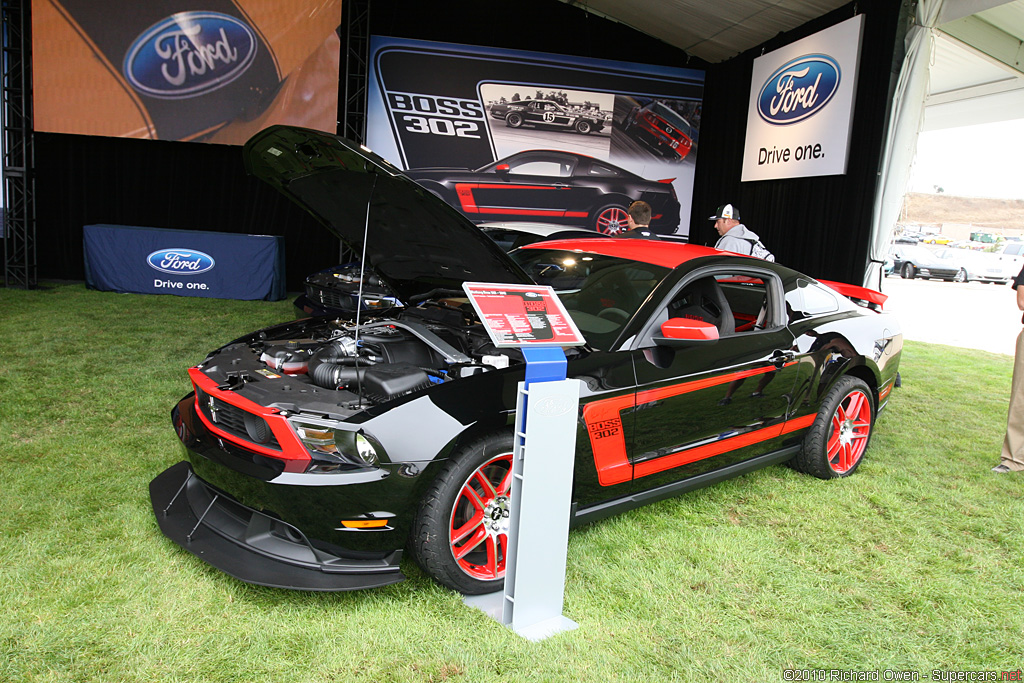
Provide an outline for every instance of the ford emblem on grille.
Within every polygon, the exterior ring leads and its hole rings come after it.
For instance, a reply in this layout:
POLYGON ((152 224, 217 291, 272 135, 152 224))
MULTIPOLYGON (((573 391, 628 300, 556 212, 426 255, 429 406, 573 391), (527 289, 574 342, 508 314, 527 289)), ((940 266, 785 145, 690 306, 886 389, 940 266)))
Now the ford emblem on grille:
POLYGON ((215 260, 209 255, 201 251, 188 249, 163 249, 151 253, 147 258, 148 265, 156 270, 166 273, 182 275, 192 275, 206 272, 214 268, 215 260))
POLYGON ((245 72, 254 60, 257 48, 256 35, 252 29, 240 20, 226 14, 205 11, 177 13, 155 24, 139 35, 129 48, 123 63, 123 74, 134 89, 150 96, 166 99, 180 99, 198 96, 219 88, 233 81, 245 72))
POLYGON ((787 63, 772 74, 763 85, 757 100, 757 110, 762 119, 773 125, 789 125, 805 119, 820 111, 831 99, 836 92, 840 81, 840 66, 834 59, 826 55, 813 54, 799 57, 787 63))

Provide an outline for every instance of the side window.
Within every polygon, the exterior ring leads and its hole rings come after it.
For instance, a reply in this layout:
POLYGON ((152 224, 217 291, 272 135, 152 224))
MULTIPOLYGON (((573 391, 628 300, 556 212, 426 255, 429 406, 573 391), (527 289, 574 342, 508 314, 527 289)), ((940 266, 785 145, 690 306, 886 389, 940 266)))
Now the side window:
POLYGON ((718 329, 720 337, 756 332, 779 324, 775 291, 781 291, 778 287, 772 288, 772 276, 737 271, 710 273, 688 281, 673 294, 667 306, 656 317, 648 334, 658 335, 661 324, 671 318, 684 318, 713 324, 718 329))
POLYGON ((571 175, 572 169, 572 165, 568 163, 555 160, 531 160, 517 165, 510 170, 517 174, 543 176, 566 177, 571 175))
POLYGON ((592 162, 589 171, 589 175, 603 177, 616 177, 620 175, 620 173, 611 168, 596 162, 592 162))
POLYGON ((789 322, 793 322, 817 315, 821 315, 834 312, 839 310, 839 301, 831 291, 800 278, 797 282, 797 287, 786 294, 786 305, 789 322))
POLYGON ((762 329, 770 325, 768 286, 765 279, 748 275, 717 275, 715 278, 725 298, 733 320, 734 333, 738 333, 762 329))

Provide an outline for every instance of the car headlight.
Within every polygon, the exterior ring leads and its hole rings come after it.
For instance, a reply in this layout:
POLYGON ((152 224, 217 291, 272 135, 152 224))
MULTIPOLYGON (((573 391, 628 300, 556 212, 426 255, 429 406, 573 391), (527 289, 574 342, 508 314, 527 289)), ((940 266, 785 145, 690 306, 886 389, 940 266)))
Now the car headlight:
POLYGON ((339 464, 347 462, 355 465, 375 467, 379 464, 382 448, 376 440, 360 432, 344 429, 339 424, 326 420, 290 419, 289 422, 300 440, 315 460, 325 460, 339 464))

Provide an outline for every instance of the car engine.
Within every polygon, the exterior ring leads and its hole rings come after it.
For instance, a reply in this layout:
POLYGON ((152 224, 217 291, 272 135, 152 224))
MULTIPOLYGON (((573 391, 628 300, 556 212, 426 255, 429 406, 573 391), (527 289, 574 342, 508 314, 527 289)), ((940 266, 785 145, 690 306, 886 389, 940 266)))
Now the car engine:
POLYGON ((222 389, 232 390, 262 405, 289 410, 310 410, 310 403, 323 402, 325 414, 344 413, 383 403, 437 384, 524 362, 518 349, 497 349, 467 304, 460 306, 430 303, 385 317, 371 317, 357 327, 351 320, 318 318, 296 321, 258 331, 211 353, 198 369, 222 389))

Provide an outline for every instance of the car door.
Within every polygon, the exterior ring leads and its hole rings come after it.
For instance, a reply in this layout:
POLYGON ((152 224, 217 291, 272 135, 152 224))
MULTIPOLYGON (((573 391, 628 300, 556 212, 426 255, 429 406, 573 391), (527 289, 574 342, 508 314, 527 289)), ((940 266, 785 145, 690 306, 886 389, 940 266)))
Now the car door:
POLYGON ((639 491, 686 478, 761 455, 779 448, 785 437, 785 422, 798 372, 793 336, 786 327, 781 279, 768 268, 726 266, 700 269, 677 284, 646 328, 635 339, 632 354, 637 383, 632 405, 621 407, 621 419, 630 425, 631 438, 626 452, 602 451, 594 462, 604 483, 611 484, 628 475, 632 478, 628 490, 639 491), (699 319, 715 324, 721 336, 717 341, 670 347, 657 345, 653 338, 660 335, 660 325, 671 318, 699 319))
POLYGON ((486 174, 494 181, 472 184, 471 191, 479 213, 490 219, 520 221, 529 220, 563 222, 570 202, 571 183, 576 161, 574 156, 555 152, 539 151, 522 153, 507 160, 508 169, 486 174))

